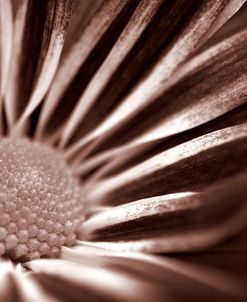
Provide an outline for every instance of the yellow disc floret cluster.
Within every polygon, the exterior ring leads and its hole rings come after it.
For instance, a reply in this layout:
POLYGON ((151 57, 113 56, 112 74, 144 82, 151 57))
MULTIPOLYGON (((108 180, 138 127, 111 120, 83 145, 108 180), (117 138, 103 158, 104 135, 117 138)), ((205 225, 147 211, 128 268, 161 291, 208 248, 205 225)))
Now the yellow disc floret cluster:
POLYGON ((59 253, 62 246, 66 245, 70 246, 74 244, 76 239, 76 230, 79 224, 83 219, 83 206, 80 194, 80 189, 77 181, 73 176, 69 168, 60 153, 55 151, 49 147, 37 142, 32 142, 27 139, 18 139, 4 138, 0 140, 0 256, 5 255, 13 259, 17 259, 23 261, 44 257, 56 257, 59 253))

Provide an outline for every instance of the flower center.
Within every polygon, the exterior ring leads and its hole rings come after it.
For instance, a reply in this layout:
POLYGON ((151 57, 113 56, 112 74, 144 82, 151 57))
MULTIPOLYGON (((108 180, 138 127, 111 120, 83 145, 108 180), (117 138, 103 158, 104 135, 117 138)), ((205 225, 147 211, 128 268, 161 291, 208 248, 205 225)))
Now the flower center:
POLYGON ((57 257, 63 244, 70 246, 75 243, 77 226, 83 219, 83 206, 81 198, 79 185, 63 158, 61 154, 42 144, 25 139, 20 139, 16 140, 9 138, 4 138, 0 140, 0 256, 6 255, 13 259, 24 261, 39 258, 43 256, 50 257, 57 257))

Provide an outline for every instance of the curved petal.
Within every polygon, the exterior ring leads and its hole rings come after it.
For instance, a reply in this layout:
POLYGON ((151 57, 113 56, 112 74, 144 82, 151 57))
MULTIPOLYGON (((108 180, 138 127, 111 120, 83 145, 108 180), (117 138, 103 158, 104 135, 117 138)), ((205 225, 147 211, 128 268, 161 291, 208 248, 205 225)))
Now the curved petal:
POLYGON ((202 301, 202 295, 205 299, 205 301, 214 300, 222 294, 230 300, 245 297, 245 284, 237 274, 232 277, 231 270, 225 270, 221 268, 214 268, 198 261, 193 263, 193 256, 199 258, 204 253, 189 253, 184 256, 185 259, 180 259, 177 257, 159 256, 149 255, 141 253, 125 252, 111 252, 107 250, 95 247, 93 243, 89 243, 79 242, 80 245, 72 249, 66 249, 62 256, 65 260, 81 263, 84 257, 93 256, 95 262, 105 267, 114 267, 120 270, 124 270, 132 274, 136 274, 136 278, 142 278, 155 288, 155 295, 151 301, 156 301, 155 297, 159 294, 162 302, 165 294, 169 302, 168 296, 173 301, 178 301, 185 300, 194 301, 198 300, 202 301), (185 260, 187 255, 188 261, 185 260))
POLYGON ((10 76, 7 89, 5 104, 8 125, 12 128, 19 117, 19 126, 23 123, 41 102, 49 87, 56 71, 64 41, 69 18, 72 7, 72 0, 50 1, 22 0, 19 6, 15 20, 13 50, 12 59, 10 69, 10 76))
POLYGON ((112 75, 110 80, 103 88, 100 96, 91 102, 93 106, 91 110, 83 120, 79 114, 68 123, 63 132, 62 137, 62 143, 63 145, 70 140, 74 132, 73 142, 78 136, 83 130, 84 139, 84 143, 90 139, 97 137, 122 122, 137 110, 146 105, 156 97, 163 93, 169 86, 168 78, 171 78, 175 70, 190 56, 233 14, 240 8, 244 1, 188 1, 173 1, 171 5, 166 2, 162 3, 154 16, 152 22, 148 23, 146 29, 117 69, 112 75), (105 121, 100 122, 111 112, 105 121), (81 130, 76 133, 77 128, 81 130), (167 33, 164 39, 164 32, 167 33), (95 125, 96 129, 92 130, 95 125))
POLYGON ((45 101, 37 129, 37 137, 40 137, 46 125, 49 129, 49 133, 54 128, 61 126, 68 117, 73 109, 80 95, 92 76, 100 66, 128 21, 139 1, 124 0, 108 0, 103 2, 78 39, 62 62, 54 81, 45 101), (59 121, 56 117, 59 110, 59 121), (66 102, 66 111, 64 106, 66 102))
POLYGON ((117 127, 113 128, 94 141, 87 151, 83 151, 81 156, 85 157, 85 153, 101 152, 107 149, 128 143, 128 146, 143 143, 151 142, 178 133, 182 132, 207 122, 231 110, 247 101, 247 30, 243 31, 195 57, 181 68, 176 79, 176 83, 163 94, 156 98, 149 104, 137 109, 117 127))
MULTIPOLYGON (((81 176, 83 176, 85 183, 85 175, 90 175, 89 179, 87 179, 87 182, 102 178, 108 177, 117 174, 122 171, 126 170, 156 155, 177 145, 211 132, 225 128, 242 124, 247 122, 247 101, 243 104, 233 109, 221 116, 197 127, 196 127, 184 132, 176 134, 160 140, 155 140, 145 144, 129 145, 126 144, 115 148, 109 149, 97 155, 97 153, 80 163, 79 158, 81 157, 72 156, 70 159, 76 172, 81 176)), ((68 156, 70 156, 68 151, 68 156)))
POLYGON ((36 279, 40 284, 49 289, 50 292, 70 301, 81 301, 81 298, 94 301, 135 301, 138 299, 140 291, 146 294, 143 301, 150 301, 150 296, 148 291, 144 286, 144 282, 134 278, 125 273, 118 272, 111 268, 106 269, 101 267, 89 265, 84 262, 80 264, 62 260, 36 260, 25 264, 25 266, 39 273, 36 277, 36 279))
POLYGON ((175 194, 155 197, 138 201, 120 206, 92 217, 81 226, 80 231, 81 238, 102 242, 98 245, 113 250, 126 250, 152 252, 168 252, 191 251, 207 247, 222 241, 240 231, 247 225, 246 214, 247 210, 246 199, 247 190, 246 185, 247 176, 244 174, 229 179, 209 188, 202 192, 197 194, 175 194))
POLYGON ((90 182, 84 189, 84 193, 89 203, 106 203, 119 204, 147 197, 176 192, 199 190, 216 181, 237 173, 246 169, 246 155, 247 123, 226 128, 201 136, 162 152, 124 171, 117 174, 90 182))

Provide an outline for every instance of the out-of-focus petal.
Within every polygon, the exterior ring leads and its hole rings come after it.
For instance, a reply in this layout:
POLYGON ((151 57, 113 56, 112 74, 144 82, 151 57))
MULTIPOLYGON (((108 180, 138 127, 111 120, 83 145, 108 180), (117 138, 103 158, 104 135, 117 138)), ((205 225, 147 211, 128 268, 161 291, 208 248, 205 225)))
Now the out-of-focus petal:
POLYGON ((39 274, 33 276, 37 278, 35 279, 54 295, 61 299, 65 299, 65 301, 81 301, 87 299, 87 301, 137 301, 141 291, 143 295, 143 301, 150 301, 150 296, 148 290, 149 286, 143 280, 141 281, 128 274, 111 269, 110 268, 106 269, 97 265, 87 264, 86 260, 79 264, 77 263, 61 260, 34 260, 24 265, 39 274))
POLYGON ((164 301, 165 296, 167 301, 178 301, 185 300, 194 301, 225 300, 239 299, 245 297, 245 284, 235 276, 231 276, 230 272, 220 269, 216 269, 196 262, 177 259, 174 257, 148 255, 141 253, 126 252, 122 253, 118 252, 113 252, 103 249, 95 247, 93 243, 88 243, 78 242, 78 246, 71 249, 64 247, 61 257, 66 260, 81 264, 82 263, 90 261, 96 265, 105 268, 113 269, 119 272, 125 272, 133 276, 139 280, 144 280, 153 287, 153 292, 152 301, 164 301))
POLYGON ((15 268, 13 264, 10 260, 6 260, 2 258, 0 258, 0 301, 3 302, 16 301, 21 302, 19 299, 18 291, 16 285, 16 275, 15 268))
POLYGON ((15 20, 14 31, 14 37, 9 78, 5 103, 8 126, 12 127, 19 117, 19 126, 25 121, 42 100, 50 85, 56 70, 64 42, 67 27, 72 7, 72 0, 50 1, 22 0, 19 6, 15 20))
POLYGON ((63 51, 62 54, 62 58, 68 54, 68 53, 81 36, 82 32, 87 25, 90 20, 104 0, 83 1, 79 0, 74 0, 74 6, 73 11, 68 29, 63 51))
POLYGON ((19 264, 19 269, 18 267, 17 272, 15 275, 15 279, 17 290, 18 290, 19 298, 18 302, 20 301, 27 302, 42 302, 46 301, 53 302, 58 302, 58 300, 43 289, 41 288, 32 276, 31 274, 27 274, 25 273, 25 269, 22 270, 21 266, 19 264))
POLYGON ((11 1, 9 0, 0 0, 0 134, 2 134, 2 112, 3 100, 2 100, 5 93, 6 86, 8 74, 9 72, 9 66, 11 57, 12 35, 13 27, 12 12, 11 1))

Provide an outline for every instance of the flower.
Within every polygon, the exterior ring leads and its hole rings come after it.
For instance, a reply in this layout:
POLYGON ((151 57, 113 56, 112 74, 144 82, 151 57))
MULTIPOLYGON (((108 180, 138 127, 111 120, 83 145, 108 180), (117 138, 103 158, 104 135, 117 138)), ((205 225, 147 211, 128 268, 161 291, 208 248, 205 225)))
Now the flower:
POLYGON ((245 255, 246 233, 247 127, 247 71, 247 53, 246 6, 242 8, 237 16, 227 22, 244 4, 245 0, 183 0, 163 1, 133 0, 78 1, 72 15, 72 0, 26 0, 18 1, 0 0, 0 77, 1 81, 0 126, 0 190, 0 301, 157 301, 212 300, 237 301, 245 299, 246 265, 245 255))

